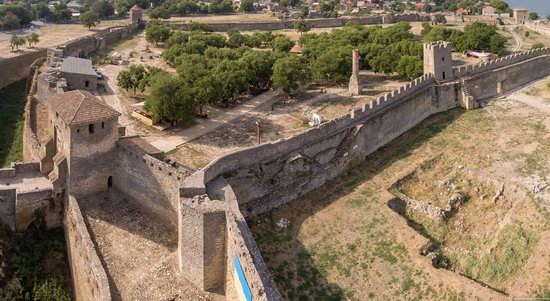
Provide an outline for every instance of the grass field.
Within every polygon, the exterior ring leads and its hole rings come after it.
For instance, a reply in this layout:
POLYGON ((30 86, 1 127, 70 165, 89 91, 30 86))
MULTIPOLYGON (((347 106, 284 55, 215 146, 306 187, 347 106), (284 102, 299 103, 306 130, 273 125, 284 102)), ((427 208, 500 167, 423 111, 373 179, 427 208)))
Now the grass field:
POLYGON ((22 161, 22 137, 24 120, 25 90, 26 80, 22 80, 0 90, 0 167, 4 167, 15 161, 22 161))

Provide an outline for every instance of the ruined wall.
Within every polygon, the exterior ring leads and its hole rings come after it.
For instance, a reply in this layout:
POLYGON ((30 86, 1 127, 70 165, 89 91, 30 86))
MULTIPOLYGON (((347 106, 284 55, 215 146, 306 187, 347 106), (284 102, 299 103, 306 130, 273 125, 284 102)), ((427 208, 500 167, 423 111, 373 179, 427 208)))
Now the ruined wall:
POLYGON ((117 143, 117 159, 114 161, 117 165, 113 178, 113 185, 123 192, 127 194, 137 201, 141 207, 147 210, 167 223, 175 227, 177 219, 178 197, 178 192, 177 188, 189 174, 151 156, 146 154, 138 148, 132 147, 124 142, 124 139, 120 139, 117 143))
MULTIPOLYGON (((0 223, 9 226, 12 231, 15 231, 15 214, 16 192, 16 188, 11 188, 9 189, 0 189, 0 223)), ((4 177, 0 174, 0 180, 4 177)), ((0 168, 0 172, 2 171, 0 168)))
POLYGON ((0 58, 0 70, 3 70, 0 73, 0 89, 5 87, 15 82, 28 77, 29 73, 29 69, 34 62, 38 59, 46 56, 47 49, 37 49, 33 51, 7 58, 0 58))
POLYGON ((67 246, 67 250, 71 271, 74 295, 74 299, 78 301, 110 301, 111 297, 109 285, 107 276, 103 268, 87 229, 77 201, 73 196, 69 196, 65 203, 64 222, 65 238, 67 246))
POLYGON ((33 96, 37 93, 38 81, 37 79, 39 74, 38 68, 45 62, 46 58, 38 58, 32 65, 30 69, 29 79, 31 79, 30 86, 26 98, 24 117, 23 138, 23 160, 26 162, 40 162, 40 171, 45 174, 53 169, 53 164, 51 160, 54 152, 54 148, 53 141, 50 140, 44 143, 40 143, 38 139, 32 123, 36 118, 36 112, 35 108, 37 103, 37 99, 33 96))
MULTIPOLYGON (((380 15, 351 18, 333 18, 307 19, 309 26, 313 28, 341 27, 350 23, 354 23, 363 25, 382 24, 394 23, 402 21, 413 22, 421 20, 420 15, 416 14, 409 14, 405 15, 380 15)), ((262 22, 236 22, 214 23, 209 24, 216 32, 224 32, 232 29, 236 29, 241 31, 264 30, 271 30, 294 29, 294 24, 295 20, 280 20, 282 21, 262 22)), ((178 23, 167 21, 163 22, 163 24, 171 25, 184 30, 188 30, 189 23, 178 23)))

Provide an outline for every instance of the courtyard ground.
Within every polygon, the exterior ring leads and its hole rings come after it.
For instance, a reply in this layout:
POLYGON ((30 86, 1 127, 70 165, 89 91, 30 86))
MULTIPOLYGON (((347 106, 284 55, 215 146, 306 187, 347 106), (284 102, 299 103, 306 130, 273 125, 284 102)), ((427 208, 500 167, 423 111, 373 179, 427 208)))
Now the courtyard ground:
POLYGON ((297 200, 248 221, 267 266, 286 300, 319 300, 506 300, 510 297, 543 296, 550 297, 550 252, 548 248, 550 229, 550 195, 548 191, 550 164, 549 139, 550 117, 550 90, 547 79, 501 99, 491 101, 484 108, 468 111, 457 109, 435 115, 367 158, 365 162, 348 173, 297 200), (409 207, 397 212, 388 207, 402 194, 444 208, 453 190, 466 196, 466 203, 446 220, 436 221, 409 207), (431 239, 435 252, 426 257, 420 255, 420 250, 431 239), (289 228, 280 228, 275 224, 283 218, 290 220, 289 228), (432 267, 432 259, 440 268, 432 267))
POLYGON ((149 215, 138 207, 132 199, 113 189, 105 193, 79 201, 82 208, 84 218, 93 241, 109 279, 113 300, 216 300, 217 296, 202 292, 192 284, 179 275, 177 260, 177 243, 176 234, 172 228, 159 222, 158 218, 149 215))

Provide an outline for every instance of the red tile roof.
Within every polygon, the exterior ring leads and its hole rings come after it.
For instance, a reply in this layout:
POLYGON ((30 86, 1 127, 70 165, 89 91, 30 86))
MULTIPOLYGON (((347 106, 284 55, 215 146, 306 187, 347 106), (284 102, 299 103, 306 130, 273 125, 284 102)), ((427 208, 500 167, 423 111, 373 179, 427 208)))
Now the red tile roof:
POLYGON ((85 124, 115 118, 121 115, 121 114, 87 91, 79 90, 76 90, 52 95, 53 96, 48 97, 48 101, 53 110, 69 125, 74 125, 85 124))

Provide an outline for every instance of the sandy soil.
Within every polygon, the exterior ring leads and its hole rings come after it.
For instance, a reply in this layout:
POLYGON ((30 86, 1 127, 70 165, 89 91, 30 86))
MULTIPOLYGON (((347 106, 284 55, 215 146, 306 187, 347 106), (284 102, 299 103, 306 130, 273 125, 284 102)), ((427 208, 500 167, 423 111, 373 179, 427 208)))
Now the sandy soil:
POLYGON ((285 299, 318 300, 330 295, 333 299, 362 300, 506 300, 511 297, 535 296, 550 284, 550 257, 547 250, 550 215, 550 195, 547 188, 550 168, 549 136, 550 118, 550 90, 547 79, 506 97, 490 102, 485 108, 471 111, 456 109, 432 117, 368 158, 366 162, 334 181, 298 200, 249 221, 260 250, 285 299), (420 216, 409 216, 409 221, 388 207, 388 203, 395 198, 388 190, 399 180, 410 174, 416 175, 416 180, 409 182, 406 191, 418 198, 432 199, 433 204, 444 204, 448 199, 447 188, 458 189, 468 196, 466 204, 446 223, 433 223, 420 216), (440 238, 441 252, 451 260, 450 270, 433 268, 431 258, 421 256, 418 251, 427 240, 440 238), (274 224, 282 218, 288 219, 291 225, 283 230, 274 224), (494 204, 492 199, 503 183, 505 190, 494 204), (489 285, 492 289, 467 278, 463 274, 489 285))

